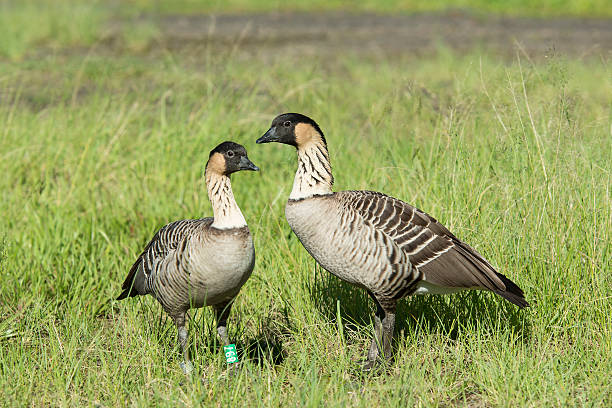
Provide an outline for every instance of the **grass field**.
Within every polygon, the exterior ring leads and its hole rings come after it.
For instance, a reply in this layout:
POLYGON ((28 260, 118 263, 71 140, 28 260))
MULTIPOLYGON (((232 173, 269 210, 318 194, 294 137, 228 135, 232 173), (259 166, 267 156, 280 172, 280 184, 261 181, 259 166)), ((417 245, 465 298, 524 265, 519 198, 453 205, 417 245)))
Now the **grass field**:
POLYGON ((378 60, 347 55, 328 60, 280 55, 250 60, 234 49, 114 53, 95 46, 69 52, 70 39, 59 39, 60 50, 0 60, 0 351, 0 399, 9 405, 313 406, 610 406, 612 361, 612 102, 612 77, 608 59, 572 60, 556 54, 536 63, 522 56, 508 63, 478 54, 457 55, 443 48, 430 57, 378 60), (292 234, 282 214, 296 167, 295 151, 284 145, 254 145, 277 113, 296 110, 314 117, 326 133, 338 189, 373 189, 396 196, 432 214, 487 257, 524 290, 533 307, 520 311, 500 298, 483 292, 406 299, 400 305, 395 340, 396 359, 386 377, 365 376, 357 364, 369 344, 372 306, 366 295, 321 271, 292 234), (233 188, 256 240, 256 269, 237 299, 228 329, 243 359, 242 370, 228 377, 210 310, 192 311, 190 326, 195 373, 187 378, 180 371, 175 328, 151 297, 114 302, 130 265, 157 228, 172 220, 212 215, 201 173, 211 147, 226 139, 242 143, 262 172, 234 175, 233 188))
MULTIPOLYGON (((142 16, 177 14, 263 12, 300 12, 343 11, 354 13, 366 11, 387 14, 401 14, 449 11, 469 12, 484 18, 491 14, 542 18, 575 16, 587 18, 612 18, 612 3, 607 0, 542 0, 538 1, 520 0, 427 0, 362 0, 357 2, 348 0, 300 0, 289 2, 278 0, 112 0, 0 0, 0 57, 20 60, 31 51, 42 46, 53 49, 57 49, 67 45, 84 47, 106 40, 113 34, 112 21, 142 16)), ((127 42, 146 40, 156 35, 157 29, 154 23, 141 21, 132 24, 132 29, 125 35, 127 42)))

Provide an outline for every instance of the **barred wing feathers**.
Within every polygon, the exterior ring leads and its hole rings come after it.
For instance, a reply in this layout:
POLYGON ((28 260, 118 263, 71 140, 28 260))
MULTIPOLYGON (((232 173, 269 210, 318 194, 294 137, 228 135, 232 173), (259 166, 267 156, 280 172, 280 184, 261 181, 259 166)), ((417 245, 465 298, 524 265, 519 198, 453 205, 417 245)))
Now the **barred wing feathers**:
POLYGON ((433 217, 402 201, 378 192, 364 191, 345 191, 337 193, 345 209, 356 211, 363 219, 388 236, 407 254, 411 264, 424 274, 424 280, 438 286, 452 288, 480 288, 492 291, 521 307, 528 306, 521 289, 502 274, 498 273, 488 261, 472 248, 461 241, 433 217))
POLYGON ((159 230, 148 244, 132 266, 122 286, 122 292, 116 300, 121 300, 127 297, 131 297, 146 294, 145 287, 145 283, 151 274, 155 272, 155 266, 172 251, 178 248, 179 245, 186 242, 185 238, 189 237, 197 229, 209 225, 213 222, 213 218, 208 218, 184 220, 176 221, 166 225, 159 230))

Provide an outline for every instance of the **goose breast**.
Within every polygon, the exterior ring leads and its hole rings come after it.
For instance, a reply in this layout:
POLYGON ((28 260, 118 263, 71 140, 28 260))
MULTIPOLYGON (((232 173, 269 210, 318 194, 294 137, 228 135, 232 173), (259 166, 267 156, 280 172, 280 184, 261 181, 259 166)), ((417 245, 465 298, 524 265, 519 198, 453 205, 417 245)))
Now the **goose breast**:
POLYGON ((301 200, 291 200, 286 204, 285 213, 288 223, 305 248, 322 267, 345 281, 362 287, 372 292, 392 297, 401 297, 414 282, 416 270, 413 269, 406 255, 389 236, 385 234, 350 208, 345 206, 336 193, 327 195, 317 196, 301 200))

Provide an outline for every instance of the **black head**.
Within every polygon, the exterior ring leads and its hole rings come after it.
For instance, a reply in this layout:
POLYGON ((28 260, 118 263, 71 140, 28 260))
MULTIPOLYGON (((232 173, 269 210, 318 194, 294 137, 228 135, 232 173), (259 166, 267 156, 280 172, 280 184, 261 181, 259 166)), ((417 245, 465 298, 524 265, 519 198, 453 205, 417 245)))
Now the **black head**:
POLYGON ((242 170, 246 170, 259 171, 259 168, 249 160, 246 150, 242 145, 232 142, 226 141, 214 148, 210 153, 207 169, 222 174, 227 175, 242 170))
POLYGON ((285 113, 276 117, 272 122, 270 129, 261 137, 256 142, 257 144, 275 142, 287 144, 297 147, 315 137, 319 137, 326 146, 326 141, 322 131, 314 120, 304 115, 297 113, 285 113))

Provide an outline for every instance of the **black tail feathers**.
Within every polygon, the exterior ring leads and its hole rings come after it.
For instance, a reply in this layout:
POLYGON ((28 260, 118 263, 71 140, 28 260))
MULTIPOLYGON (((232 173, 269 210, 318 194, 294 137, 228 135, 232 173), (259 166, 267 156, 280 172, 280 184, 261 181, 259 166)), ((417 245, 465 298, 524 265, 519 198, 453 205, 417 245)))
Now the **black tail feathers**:
POLYGON ((139 260, 132 267, 129 272, 128 275, 122 285, 122 291, 120 295, 115 300, 122 300, 128 297, 132 297, 140 295, 140 294, 136 287, 137 285, 137 277, 139 260))
POLYGON ((529 303, 525 299, 523 290, 519 287, 513 282, 505 276, 497 272, 497 277, 503 282, 506 288, 506 291, 498 290, 494 290, 495 293, 501 296, 512 303, 522 308, 529 307, 529 303))
POLYGON ((130 290, 133 288, 127 288, 129 289, 124 289, 120 295, 115 299, 118 300, 122 300, 129 297, 133 297, 138 295, 135 290, 130 290))

